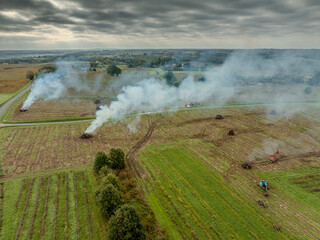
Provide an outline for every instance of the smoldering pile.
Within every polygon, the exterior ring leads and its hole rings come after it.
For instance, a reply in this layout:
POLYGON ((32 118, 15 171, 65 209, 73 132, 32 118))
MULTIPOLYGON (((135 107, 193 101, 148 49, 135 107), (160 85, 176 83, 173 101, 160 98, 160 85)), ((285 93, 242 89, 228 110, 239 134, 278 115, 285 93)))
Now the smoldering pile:
POLYGON ((221 120, 219 119, 223 119, 225 118, 221 115, 219 114, 215 116, 215 119, 221 120))
POLYGON ((82 139, 88 139, 92 137, 91 134, 85 132, 79 137, 82 139))
POLYGON ((252 168, 252 163, 247 161, 243 163, 242 163, 241 167, 242 165, 242 168, 249 170, 252 168))
POLYGON ((228 131, 228 135, 230 136, 234 136, 235 134, 234 130, 232 129, 228 131))

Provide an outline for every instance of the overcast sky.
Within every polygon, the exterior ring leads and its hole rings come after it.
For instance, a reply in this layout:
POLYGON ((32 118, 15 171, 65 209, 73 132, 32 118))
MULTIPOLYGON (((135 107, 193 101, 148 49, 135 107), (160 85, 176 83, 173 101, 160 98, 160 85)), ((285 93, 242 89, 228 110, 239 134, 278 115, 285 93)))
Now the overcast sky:
POLYGON ((28 0, 0 0, 0 49, 58 49, 81 48, 320 48, 320 0, 160 0, 28 0))

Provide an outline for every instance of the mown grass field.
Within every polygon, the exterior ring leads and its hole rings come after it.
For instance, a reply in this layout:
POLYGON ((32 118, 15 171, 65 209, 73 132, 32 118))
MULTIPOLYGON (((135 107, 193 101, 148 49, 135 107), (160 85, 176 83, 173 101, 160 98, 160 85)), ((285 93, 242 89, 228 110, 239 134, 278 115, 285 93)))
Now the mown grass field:
POLYGON ((2 202, 2 212, 1 239, 103 239, 106 234, 106 228, 105 223, 95 203, 94 196, 94 187, 96 183, 90 170, 77 170, 48 174, 36 175, 26 178, 9 180, 1 184, 3 197, 2 202))
POLYGON ((236 188, 227 183, 221 175, 208 166, 205 162, 179 143, 156 145, 147 148, 141 153, 140 158, 150 173, 150 177, 152 181, 147 183, 147 187, 150 192, 148 199, 155 212, 160 215, 159 222, 166 226, 171 234, 172 239, 228 239, 232 238, 239 239, 292 239, 294 235, 285 229, 283 232, 279 233, 274 230, 272 225, 274 220, 269 216, 264 213, 258 205, 236 188))

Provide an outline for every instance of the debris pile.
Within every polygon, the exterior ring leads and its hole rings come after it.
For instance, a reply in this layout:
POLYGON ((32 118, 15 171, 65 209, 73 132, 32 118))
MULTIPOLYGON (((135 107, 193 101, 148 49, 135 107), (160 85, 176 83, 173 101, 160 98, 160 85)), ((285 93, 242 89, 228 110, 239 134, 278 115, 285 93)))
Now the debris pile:
POLYGON ((244 162, 241 166, 243 167, 241 168, 247 169, 248 169, 248 170, 252 168, 252 163, 250 162, 246 162, 248 161, 244 162))
POLYGON ((277 115, 277 114, 276 110, 272 109, 274 110, 271 110, 270 115, 277 115))
POLYGON ((234 130, 232 128, 230 131, 229 129, 228 135, 230 136, 234 136, 235 134, 234 130))
POLYGON ((85 132, 85 133, 82 134, 80 138, 83 139, 88 139, 92 136, 91 135, 85 132))
POLYGON ((259 199, 257 202, 258 204, 259 205, 265 208, 269 207, 268 206, 267 202, 264 200, 259 199))
POLYGON ((215 119, 223 119, 225 118, 221 115, 220 114, 216 115, 215 119))

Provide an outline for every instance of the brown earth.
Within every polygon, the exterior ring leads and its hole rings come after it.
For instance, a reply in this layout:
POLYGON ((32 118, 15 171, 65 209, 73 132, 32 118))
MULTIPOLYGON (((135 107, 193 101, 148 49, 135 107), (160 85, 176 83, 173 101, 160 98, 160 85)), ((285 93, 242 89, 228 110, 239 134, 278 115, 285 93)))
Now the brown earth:
MULTIPOLYGON (((7 175, 12 175, 61 167, 65 167, 91 163, 97 151, 103 150, 107 152, 113 147, 120 147, 134 156, 139 149, 147 143, 154 144, 183 141, 189 149, 199 151, 209 159, 215 160, 214 168, 231 178, 236 172, 248 171, 241 168, 241 164, 246 161, 248 157, 254 149, 258 149, 262 161, 257 163, 254 167, 264 171, 270 171, 290 169, 305 166, 307 160, 310 166, 318 166, 320 162, 319 157, 319 140, 311 136, 320 133, 317 120, 303 116, 297 116, 288 123, 287 119, 272 120, 273 126, 266 125, 264 115, 245 115, 247 110, 234 108, 229 110, 223 110, 219 109, 219 113, 230 116, 221 122, 211 118, 216 115, 217 110, 203 109, 178 112, 174 114, 166 114, 161 120, 161 125, 153 125, 147 117, 143 116, 137 128, 137 132, 132 133, 125 127, 130 118, 121 123, 113 124, 109 123, 104 125, 92 138, 84 140, 79 138, 90 123, 61 124, 1 129, 1 134, 8 135, 1 144, 4 152, 4 168, 7 175), (282 155, 287 156, 287 160, 279 161, 274 164, 265 161, 261 144, 266 139, 275 139, 281 141, 279 148, 282 155), (231 138, 226 134, 226 130, 232 128, 238 133, 231 138), (308 130, 304 132, 297 131, 301 126, 305 126, 308 130), (304 149, 303 145, 308 145, 308 150, 304 149), (194 122, 189 124, 180 124, 186 122, 194 122), (199 119, 207 119, 200 122, 199 119), (157 131, 153 131, 156 127, 157 131)), ((32 109, 26 112, 20 114, 30 114, 32 109)), ((90 103, 94 109, 95 105, 92 100, 90 103)), ((313 116, 320 119, 320 114, 313 116)), ((156 120, 154 115, 152 121, 156 120)), ((320 111, 312 111, 316 113, 320 111)))
POLYGON ((37 72, 40 67, 41 69, 42 64, 17 64, 1 65, 0 63, 0 93, 14 93, 30 81, 30 80, 26 78, 26 74, 28 71, 32 71, 35 73, 37 72))

